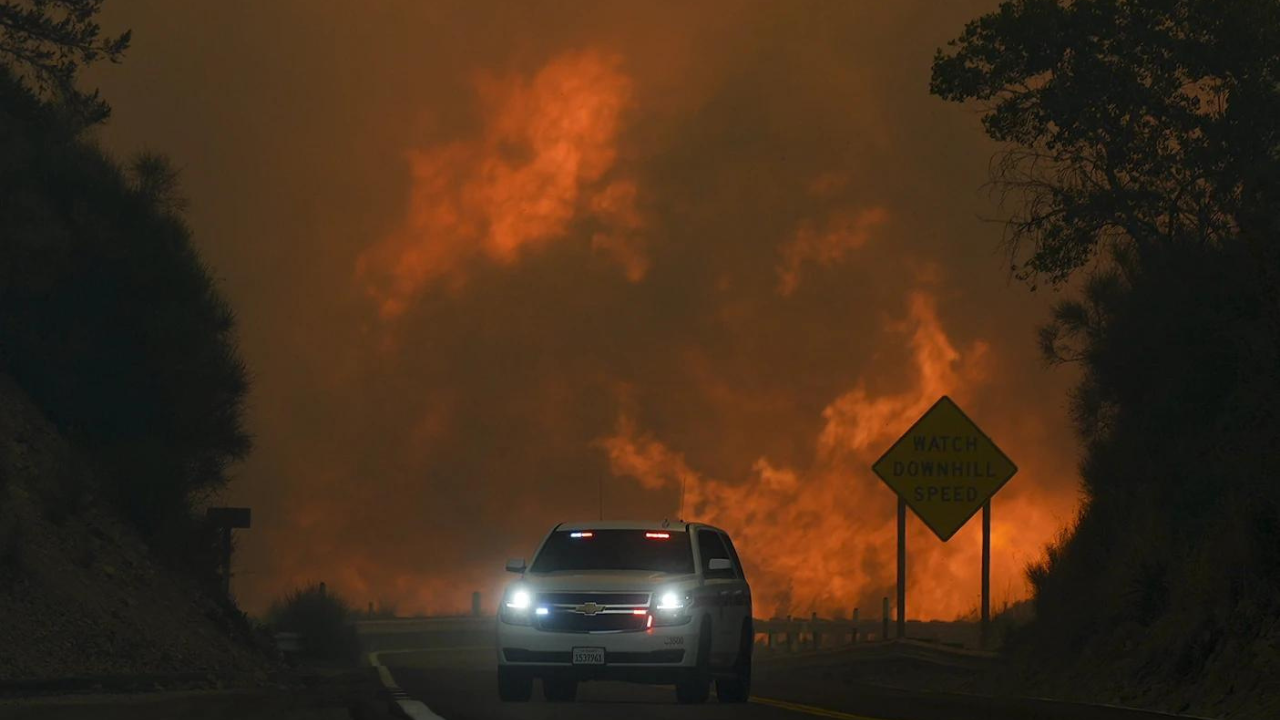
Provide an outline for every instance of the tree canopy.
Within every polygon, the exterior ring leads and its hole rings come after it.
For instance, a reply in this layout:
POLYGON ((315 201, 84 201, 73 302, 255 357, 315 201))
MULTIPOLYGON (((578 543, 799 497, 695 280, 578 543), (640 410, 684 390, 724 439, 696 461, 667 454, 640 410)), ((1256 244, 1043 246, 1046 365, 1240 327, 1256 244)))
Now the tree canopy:
POLYGON ((74 85, 80 67, 97 60, 119 61, 130 35, 102 38, 96 19, 102 0, 0 0, 0 370, 11 375, 95 468, 99 488, 145 533, 191 529, 193 505, 226 483, 229 464, 246 456, 251 442, 242 422, 249 378, 236 346, 234 315, 193 245, 174 169, 163 156, 143 153, 122 165, 82 133, 86 126, 105 117, 108 109, 97 93, 81 94, 74 85))
POLYGON ((57 102, 72 113, 79 122, 87 125, 103 121, 111 110, 96 91, 86 93, 76 88, 77 74, 82 67, 100 60, 119 62, 130 43, 131 32, 127 31, 117 36, 103 37, 96 19, 104 0, 0 0, 0 59, 35 92, 57 102))
POLYGON ((1013 0, 968 24, 962 34, 934 57, 932 91, 944 99, 980 103, 985 132, 1004 146, 992 167, 992 182, 1007 203, 1007 239, 1014 272, 1032 283, 1081 277, 1079 298, 1059 301, 1039 338, 1047 361, 1076 363, 1082 375, 1070 403, 1082 447, 1080 466, 1082 501, 1077 519, 1029 570, 1037 619, 1012 642, 1036 677, 1061 677, 1075 695, 1127 696, 1136 701, 1179 710, 1224 711, 1236 688, 1277 688, 1274 676, 1251 661, 1277 640, 1263 631, 1280 619, 1280 452, 1273 440, 1280 432, 1280 96, 1280 0, 1013 0), (1232 685, 1209 686, 1204 679, 1228 676, 1232 685))
POLYGON ((968 24, 963 33, 935 55, 931 92, 949 101, 980 101, 986 134, 1007 146, 993 166, 993 182, 1011 208, 1007 239, 1015 273, 1028 280, 1062 281, 1092 260, 1101 248, 1128 245, 1143 258, 1156 247, 1179 243, 1220 244, 1227 239, 1276 229, 1272 208, 1280 197, 1280 137, 1275 120, 1280 111, 1280 5, 1272 0, 1015 0, 968 24))

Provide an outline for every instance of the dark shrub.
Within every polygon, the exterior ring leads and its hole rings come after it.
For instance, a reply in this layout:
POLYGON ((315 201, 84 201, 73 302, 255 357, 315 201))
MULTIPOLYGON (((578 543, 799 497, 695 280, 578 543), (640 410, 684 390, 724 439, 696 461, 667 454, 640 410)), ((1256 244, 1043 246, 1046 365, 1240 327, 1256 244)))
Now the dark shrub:
POLYGON ((294 590, 272 605, 267 614, 267 621, 274 631, 296 633, 300 635, 304 655, 313 659, 342 662, 355 662, 359 652, 359 646, 352 620, 352 611, 347 602, 340 597, 328 592, 324 584, 320 583, 294 590))

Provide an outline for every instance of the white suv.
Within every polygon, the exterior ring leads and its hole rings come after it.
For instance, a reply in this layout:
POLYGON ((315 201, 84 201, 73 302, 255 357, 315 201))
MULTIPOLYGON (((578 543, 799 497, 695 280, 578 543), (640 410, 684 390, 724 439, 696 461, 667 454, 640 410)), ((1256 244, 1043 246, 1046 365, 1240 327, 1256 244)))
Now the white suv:
POLYGON ((550 701, 573 701, 579 680, 606 679, 674 685, 680 703, 705 702, 713 678, 720 702, 745 702, 749 696, 754 638, 750 591, 731 540, 723 530, 699 523, 665 522, 590 522, 558 525, 546 536, 529 566, 523 559, 507 561, 507 570, 523 575, 507 587, 500 604, 497 628, 498 691, 503 701, 526 701, 531 697, 533 678, 541 678, 544 696, 550 701))

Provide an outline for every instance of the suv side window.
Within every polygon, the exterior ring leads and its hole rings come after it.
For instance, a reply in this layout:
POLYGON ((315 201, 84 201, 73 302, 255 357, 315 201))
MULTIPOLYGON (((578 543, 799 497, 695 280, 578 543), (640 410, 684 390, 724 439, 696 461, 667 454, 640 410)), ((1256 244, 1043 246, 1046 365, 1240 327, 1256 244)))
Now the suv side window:
POLYGON ((719 534, 710 530, 699 530, 697 534, 701 558, 702 569, 705 577, 709 579, 733 579, 735 575, 732 569, 727 570, 711 571, 709 567, 711 560, 719 558, 729 559, 732 563, 732 559, 719 534))
POLYGON ((726 533, 722 536, 733 564, 733 567, 739 577, 745 580, 745 572, 742 567, 731 539, 726 533))

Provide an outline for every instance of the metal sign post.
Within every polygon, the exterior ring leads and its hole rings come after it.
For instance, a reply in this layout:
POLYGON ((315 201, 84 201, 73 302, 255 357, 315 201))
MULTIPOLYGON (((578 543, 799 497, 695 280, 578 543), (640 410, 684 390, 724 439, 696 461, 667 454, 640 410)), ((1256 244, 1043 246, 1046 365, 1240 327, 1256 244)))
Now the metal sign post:
POLYGON ((221 557, 223 576, 223 586, 224 592, 229 598, 230 592, 232 545, 232 536, 233 528, 250 528, 251 513, 250 508, 220 507, 214 507, 207 510, 207 519, 212 526, 221 530, 221 557))
POLYGON ((907 503, 900 497, 898 501, 897 518, 897 602, 897 638, 906 638, 905 599, 906 577, 906 515, 907 503))
POLYGON ((990 499, 1017 471, 1016 466, 949 397, 943 396, 910 427, 871 468, 898 496, 898 637, 905 637, 906 540, 906 507, 910 506, 917 516, 945 543, 979 510, 983 510, 982 590, 982 641, 985 647, 990 613, 989 583, 990 567, 990 499))
POLYGON ((982 526, 982 568, 981 591, 981 644, 984 649, 988 646, 988 631, 990 619, 990 541, 991 501, 989 500, 983 505, 982 526))

